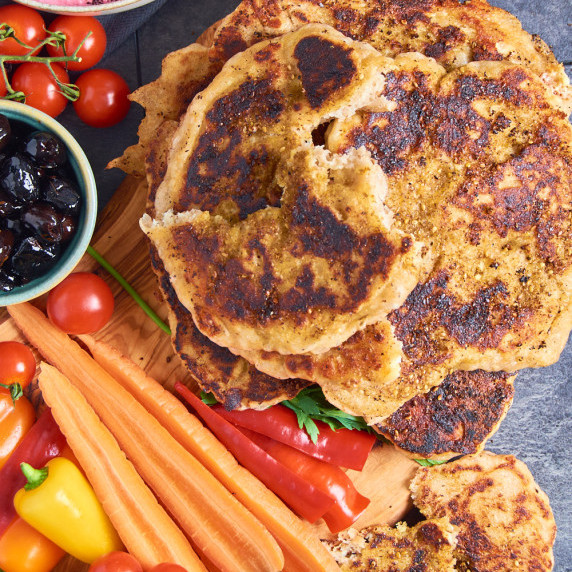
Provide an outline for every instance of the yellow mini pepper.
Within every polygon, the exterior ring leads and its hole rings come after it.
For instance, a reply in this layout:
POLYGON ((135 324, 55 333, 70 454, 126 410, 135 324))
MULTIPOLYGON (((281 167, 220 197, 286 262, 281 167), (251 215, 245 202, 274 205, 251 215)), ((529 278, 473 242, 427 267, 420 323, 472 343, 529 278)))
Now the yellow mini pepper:
POLYGON ((83 562, 90 563, 107 553, 122 549, 123 545, 102 507, 89 483, 75 464, 66 458, 56 457, 48 462, 43 469, 36 469, 25 463, 21 463, 21 468, 28 481, 24 488, 19 490, 14 497, 14 505, 19 516, 29 524, 64 550, 83 562))

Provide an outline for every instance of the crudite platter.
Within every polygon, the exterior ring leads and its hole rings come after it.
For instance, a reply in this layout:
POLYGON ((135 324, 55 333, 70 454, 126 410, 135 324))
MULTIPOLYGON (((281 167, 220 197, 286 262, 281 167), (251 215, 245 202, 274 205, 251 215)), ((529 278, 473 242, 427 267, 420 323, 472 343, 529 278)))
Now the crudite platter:
MULTIPOLYGON (((217 13, 213 24, 162 53, 162 70, 144 70, 142 85, 131 96, 144 110, 137 134, 109 162, 128 176, 103 212, 93 243, 170 326, 170 339, 90 256, 79 267, 98 272, 113 288, 117 307, 110 324, 80 344, 118 380, 124 374, 104 365, 108 344, 126 369, 126 357, 175 395, 202 391, 212 410, 233 423, 286 401, 299 415, 310 399, 368 427, 378 439, 363 470, 346 473, 368 507, 351 525, 335 526, 327 513, 311 526, 298 516, 287 537, 249 495, 249 487, 226 482, 219 465, 192 452, 266 528, 250 561, 225 548, 223 524, 219 549, 189 531, 185 511, 173 506, 138 459, 128 431, 114 427, 124 418, 119 404, 95 394, 59 355, 68 342, 54 331, 52 346, 43 339, 43 302, 2 312, 1 339, 27 340, 47 362, 32 395, 38 405, 46 401, 97 494, 101 476, 71 432, 64 401, 53 388, 67 379, 93 408, 197 552, 201 569, 414 570, 568 570, 569 523, 565 520, 566 383, 572 313, 571 90, 563 56, 524 29, 516 17, 481 0, 266 2, 249 0, 217 13)), ((131 394, 174 436, 173 420, 160 413, 159 389, 150 384, 147 392, 131 394)), ((189 393, 190 406, 247 470, 257 472, 234 450, 189 393)), ((153 36, 171 7, 168 2, 138 33, 153 36)), ((141 543, 120 535, 126 549, 147 563, 141 543)), ((87 566, 67 557, 56 570, 88 570, 87 566)), ((247 518, 235 531, 249 555, 247 518)), ((250 426, 240 433, 272 454, 250 426)), ((138 420, 135 406, 124 419, 138 420)), ((275 491, 296 514, 301 512, 275 491)))

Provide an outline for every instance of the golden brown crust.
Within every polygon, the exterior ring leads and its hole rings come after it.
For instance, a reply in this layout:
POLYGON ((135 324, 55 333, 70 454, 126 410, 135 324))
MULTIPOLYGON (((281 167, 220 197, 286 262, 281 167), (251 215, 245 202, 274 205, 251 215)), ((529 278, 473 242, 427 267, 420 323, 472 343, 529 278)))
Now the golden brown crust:
POLYGON ((515 376, 504 372, 486 372, 481 369, 470 372, 458 371, 448 375, 442 383, 427 393, 416 396, 402 406, 393 414, 374 428, 413 458, 426 458, 445 460, 459 455, 472 454, 482 451, 488 438, 495 432, 511 405, 514 393, 513 383, 515 376))
POLYGON ((189 311, 184 308, 177 298, 162 264, 151 247, 151 260, 154 270, 158 277, 161 290, 169 309, 169 322, 172 332, 172 339, 175 350, 193 376, 198 382, 203 391, 213 393, 218 402, 222 403, 229 410, 240 408, 265 408, 281 401, 295 397, 300 390, 309 385, 308 381, 292 379, 285 383, 258 371, 244 359, 234 355, 228 350, 215 344, 200 333, 196 327, 189 311))
POLYGON ((419 523, 410 529, 403 523, 399 523, 394 527, 375 525, 359 531, 350 530, 339 535, 337 540, 324 542, 344 572, 368 572, 375 570, 382 572, 455 572, 455 559, 453 552, 456 542, 454 528, 447 519, 433 519, 419 523))
POLYGON ((189 99, 207 84, 231 56, 262 40, 280 35, 312 22, 329 24, 351 38, 367 42, 385 55, 393 57, 404 52, 419 52, 434 58, 448 69, 453 69, 471 61, 504 60, 522 65, 540 77, 559 96, 561 108, 568 114, 572 109, 572 95, 566 74, 544 42, 524 31, 516 18, 502 10, 491 6, 483 0, 474 0, 462 3, 457 0, 406 0, 401 2, 341 0, 291 2, 284 0, 245 0, 231 13, 206 34, 195 48, 185 48, 166 59, 161 79, 137 91, 132 97, 146 108, 148 117, 140 128, 140 144, 129 149, 125 158, 114 161, 114 166, 144 175, 143 157, 165 110, 167 119, 178 119, 186 109, 189 99))
POLYGON ((484 452, 476 456, 469 456, 443 465, 419 469, 411 484, 411 490, 415 504, 427 518, 445 517, 458 528, 456 556, 465 567, 475 572, 499 572, 514 571, 539 572, 552 570, 553 562, 552 548, 556 533, 556 527, 547 496, 539 488, 525 464, 513 457, 484 452))

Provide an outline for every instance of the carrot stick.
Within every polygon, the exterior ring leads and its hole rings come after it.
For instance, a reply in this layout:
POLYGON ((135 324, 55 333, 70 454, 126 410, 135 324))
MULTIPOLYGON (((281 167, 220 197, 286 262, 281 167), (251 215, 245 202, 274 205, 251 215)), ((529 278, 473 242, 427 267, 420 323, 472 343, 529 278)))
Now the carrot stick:
POLYGON ((79 338, 86 345, 96 361, 126 389, 188 450, 206 467, 248 508, 264 523, 279 543, 285 558, 285 572, 311 572, 340 570, 307 522, 300 519, 272 492, 253 475, 238 463, 230 453, 196 417, 188 412, 185 406, 159 383, 149 376, 136 364, 111 346, 85 334, 79 338))
POLYGON ((198 550, 223 571, 234 572, 274 571, 283 569, 283 555, 275 540, 268 531, 210 472, 176 441, 160 423, 75 342, 50 322, 43 313, 29 304, 10 306, 9 313, 30 342, 78 388, 103 422, 110 430, 135 467, 198 550))
POLYGON ((107 514, 129 552, 140 561, 145 570, 163 562, 173 562, 185 567, 188 572, 206 570, 183 534, 160 505, 133 466, 125 457, 111 433, 101 422, 80 392, 56 368, 42 362, 39 381, 44 399, 51 408, 52 413, 84 470, 107 514))

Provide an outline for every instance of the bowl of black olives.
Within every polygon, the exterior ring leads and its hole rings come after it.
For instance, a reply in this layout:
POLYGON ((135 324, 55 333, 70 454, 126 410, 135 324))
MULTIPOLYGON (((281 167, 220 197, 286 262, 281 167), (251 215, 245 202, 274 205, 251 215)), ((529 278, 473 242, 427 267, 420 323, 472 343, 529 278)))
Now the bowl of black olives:
POLYGON ((94 177, 88 160, 80 146, 70 133, 53 118, 29 106, 8 100, 0 100, 0 306, 11 305, 35 298, 50 290, 72 271, 86 251, 94 230, 97 213, 97 193, 94 177))

